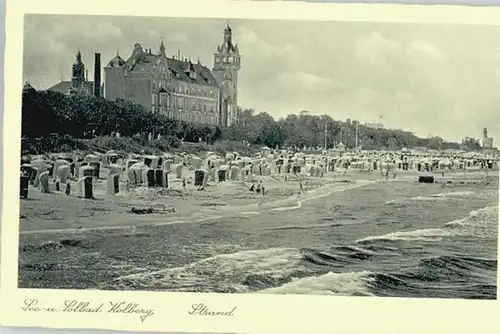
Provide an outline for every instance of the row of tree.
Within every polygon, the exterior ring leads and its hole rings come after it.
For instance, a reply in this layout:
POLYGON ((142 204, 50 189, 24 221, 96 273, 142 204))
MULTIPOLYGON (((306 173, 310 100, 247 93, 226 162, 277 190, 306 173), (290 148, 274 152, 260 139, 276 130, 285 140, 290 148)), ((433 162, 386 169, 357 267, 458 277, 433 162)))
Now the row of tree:
POLYGON ((25 138, 43 138, 54 134, 67 135, 76 138, 86 139, 98 136, 105 136, 118 132, 123 136, 147 138, 149 133, 166 137, 173 137, 190 142, 204 141, 211 143, 222 139, 272 147, 324 147, 326 137, 326 145, 329 149, 341 143, 348 148, 361 147, 365 149, 391 149, 419 147, 425 147, 433 149, 480 149, 477 140, 470 138, 460 143, 446 142, 441 137, 421 138, 408 131, 388 129, 375 129, 350 120, 342 121, 335 120, 328 116, 311 115, 306 110, 297 115, 293 114, 276 120, 266 112, 256 113, 253 109, 238 110, 239 115, 237 123, 223 129, 219 127, 194 124, 168 119, 164 115, 148 113, 142 106, 122 101, 114 102, 92 96, 84 97, 68 96, 54 91, 37 91, 29 86, 23 90, 22 119, 22 133, 25 138))
POLYGON ((465 142, 461 145, 453 142, 446 142, 441 137, 421 138, 408 131, 370 127, 361 124, 357 121, 348 119, 344 121, 335 120, 328 116, 311 115, 308 111, 303 111, 298 115, 294 114, 275 120, 268 113, 257 113, 250 109, 243 110, 239 109, 239 122, 224 130, 224 135, 227 139, 242 140, 271 147, 325 147, 325 140, 327 148, 332 148, 341 143, 348 148, 361 147, 365 149, 389 149, 393 150, 402 148, 423 147, 434 149, 457 149, 461 148, 470 149, 478 148, 471 142, 465 142))
POLYGON ((165 118, 166 116, 159 114, 153 114, 145 110, 142 106, 122 101, 113 102, 105 99, 92 96, 81 97, 73 96, 67 96, 58 92, 48 91, 38 91, 29 88, 23 90, 22 109, 22 135, 27 138, 35 138, 46 137, 52 134, 69 135, 76 138, 89 139, 93 137, 108 135, 119 132, 121 136, 131 137, 135 136, 148 137, 149 132, 156 137, 159 133, 162 137, 171 136, 193 142, 206 141, 211 143, 221 138, 222 134, 219 127, 193 124, 165 118))

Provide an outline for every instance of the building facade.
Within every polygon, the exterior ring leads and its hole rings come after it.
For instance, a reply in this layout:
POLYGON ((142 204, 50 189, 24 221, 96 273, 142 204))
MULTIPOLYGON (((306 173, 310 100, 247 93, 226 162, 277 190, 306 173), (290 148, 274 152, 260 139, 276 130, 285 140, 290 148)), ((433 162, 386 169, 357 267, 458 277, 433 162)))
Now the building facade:
POLYGON ((161 41, 158 51, 153 53, 151 49, 144 49, 139 43, 135 44, 131 56, 126 60, 122 59, 118 53, 104 68, 104 98, 111 100, 121 99, 139 104, 149 111, 162 114, 169 118, 192 123, 223 126, 228 126, 237 121, 237 80, 240 67, 240 57, 237 45, 233 44, 231 27, 227 26, 224 32, 223 44, 218 47, 214 57, 214 66, 212 70, 202 65, 199 61, 195 63, 185 58, 181 60, 180 53, 168 58, 165 44, 161 41))
POLYGON ((381 123, 365 123, 364 125, 367 127, 375 129, 383 129, 384 127, 385 126, 381 123))

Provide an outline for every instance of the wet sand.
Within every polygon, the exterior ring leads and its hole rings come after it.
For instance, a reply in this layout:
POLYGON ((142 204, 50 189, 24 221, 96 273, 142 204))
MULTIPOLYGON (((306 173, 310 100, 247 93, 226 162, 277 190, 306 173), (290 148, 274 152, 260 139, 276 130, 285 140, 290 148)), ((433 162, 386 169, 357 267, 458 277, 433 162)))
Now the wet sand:
MULTIPOLYGON (((119 194, 108 196, 105 192, 106 181, 102 175, 106 175, 106 171, 102 170, 101 179, 94 181, 94 199, 81 199, 72 194, 65 195, 63 185, 60 191, 44 194, 36 188, 29 186, 29 199, 21 200, 20 211, 20 234, 65 231, 76 231, 82 229, 109 229, 140 225, 173 223, 180 219, 201 219, 219 214, 225 214, 231 211, 251 210, 273 202, 296 198, 300 194, 299 176, 288 176, 286 182, 283 176, 258 176, 254 178, 257 183, 262 180, 266 191, 266 196, 250 191, 251 183, 242 181, 210 182, 205 190, 201 191, 189 183, 184 190, 181 180, 169 174, 169 189, 139 187, 126 190, 125 182, 121 181, 119 194), (150 214, 137 214, 131 212, 132 208, 143 210, 150 210, 150 214)), ((301 177, 304 193, 333 185, 364 179, 380 179, 380 173, 365 174, 351 173, 345 174, 334 172, 322 178, 301 177)), ((75 181, 70 181, 73 192, 76 186, 75 181)))

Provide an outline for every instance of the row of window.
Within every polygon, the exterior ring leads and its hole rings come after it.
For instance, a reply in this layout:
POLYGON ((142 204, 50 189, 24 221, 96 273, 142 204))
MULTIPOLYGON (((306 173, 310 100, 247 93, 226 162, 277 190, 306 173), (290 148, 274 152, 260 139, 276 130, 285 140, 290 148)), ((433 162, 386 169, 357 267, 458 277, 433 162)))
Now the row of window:
POLYGON ((181 109, 177 110, 169 110, 164 113, 168 118, 193 123, 197 123, 215 125, 219 124, 219 114, 197 113, 187 112, 181 109))
POLYGON ((229 56, 216 56, 215 58, 215 62, 222 62, 231 63, 235 62, 238 63, 238 59, 237 57, 229 56))
POLYGON ((155 82, 155 87, 164 87, 168 91, 174 93, 203 97, 210 98, 216 98, 217 91, 213 90, 214 89, 209 90, 198 88, 179 85, 175 85, 170 84, 164 79, 155 82))
POLYGON ((168 109, 171 107, 175 109, 179 109, 180 108, 188 110, 208 112, 213 113, 216 109, 216 104, 212 102, 212 103, 201 100, 192 99, 188 99, 181 97, 172 96, 170 101, 166 93, 160 93, 159 95, 155 94, 152 95, 152 105, 154 106, 159 105, 164 106, 168 109))

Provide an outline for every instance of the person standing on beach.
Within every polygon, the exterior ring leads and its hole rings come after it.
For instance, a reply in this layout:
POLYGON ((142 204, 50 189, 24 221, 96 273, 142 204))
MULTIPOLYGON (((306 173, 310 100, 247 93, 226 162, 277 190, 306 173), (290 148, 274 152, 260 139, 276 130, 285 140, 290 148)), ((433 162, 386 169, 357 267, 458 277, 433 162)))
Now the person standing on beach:
POLYGON ((303 191, 303 187, 301 179, 299 182, 300 192, 302 195, 303 191))
POLYGON ((258 192, 256 193, 260 193, 261 192, 263 187, 262 182, 262 180, 260 180, 256 190, 258 192))
POLYGON ((186 189, 186 180, 184 177, 182 181, 182 186, 185 191, 186 189))

